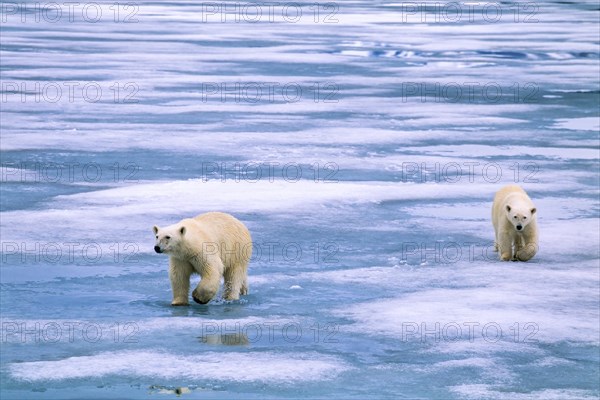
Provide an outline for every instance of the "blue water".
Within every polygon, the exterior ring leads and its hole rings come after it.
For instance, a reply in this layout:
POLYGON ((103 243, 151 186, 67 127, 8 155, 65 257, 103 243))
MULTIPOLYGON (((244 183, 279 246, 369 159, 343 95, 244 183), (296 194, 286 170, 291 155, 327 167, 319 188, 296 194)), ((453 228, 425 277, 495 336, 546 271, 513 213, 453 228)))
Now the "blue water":
POLYGON ((411 3, 378 1, 269 3, 148 1, 126 4, 101 2, 73 5, 33 2, 3 3, 1 54, 1 334, 1 398, 174 398, 180 390, 182 398, 275 398, 596 399, 600 396, 599 101, 598 3, 594 2, 411 3), (237 301, 172 308, 166 256, 154 254, 152 228, 215 209, 233 214, 249 226, 255 245, 249 271, 250 294, 237 301), (526 263, 501 263, 492 251, 491 201, 496 190, 509 182, 523 185, 537 205, 541 238, 538 256, 526 263))

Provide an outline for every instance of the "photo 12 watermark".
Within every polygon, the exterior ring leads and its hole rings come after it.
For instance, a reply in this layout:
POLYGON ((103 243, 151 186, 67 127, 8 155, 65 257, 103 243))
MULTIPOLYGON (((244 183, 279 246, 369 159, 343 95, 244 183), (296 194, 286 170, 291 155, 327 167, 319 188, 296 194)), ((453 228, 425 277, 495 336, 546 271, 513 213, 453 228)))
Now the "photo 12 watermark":
POLYGON ((110 22, 127 24, 134 23, 138 23, 139 5, 133 2, 78 2, 74 1, 42 2, 38 1, 30 2, 9 2, 0 2, 0 20, 4 23, 20 23, 24 24, 45 23, 57 24, 74 23, 89 23, 93 24, 101 22, 110 22))
POLYGON ((21 161, 19 162, 4 162, 0 164, 0 182, 5 183, 9 182, 18 183, 51 183, 64 184, 73 183, 78 184, 107 183, 121 183, 130 184, 139 182, 139 174, 141 167, 137 164, 133 162, 119 162, 109 163, 85 162, 75 161, 59 163, 53 162, 21 161))
POLYGON ((99 243, 95 242, 32 242, 0 241, 2 263, 16 265, 48 264, 53 265, 82 265, 105 264, 136 264, 140 262, 139 258, 140 248, 138 243, 132 242, 99 243))
POLYGON ((437 1, 414 1, 397 3, 395 5, 400 15, 401 23, 474 23, 487 24, 504 22, 523 23, 539 23, 539 3, 529 1, 517 2, 464 1, 451 1, 447 2, 437 1))
POLYGON ((62 102, 73 103, 77 102, 94 103, 100 102, 122 104, 134 104, 139 102, 138 96, 139 88, 137 82, 77 81, 13 81, 3 80, 0 85, 1 103, 15 102, 26 103, 58 103, 62 102))
POLYGON ((454 342, 468 340, 471 344, 477 340, 483 340, 488 343, 496 343, 502 341, 511 341, 515 343, 537 343, 536 335, 539 331, 539 325, 534 322, 515 322, 509 325, 496 322, 476 322, 472 321, 466 322, 453 322, 402 322, 400 326, 401 340, 403 342, 437 343, 446 342, 454 342))
POLYGON ((318 183, 338 183, 339 164, 333 162, 317 162, 310 164, 267 162, 262 163, 254 162, 245 163, 209 162, 201 162, 201 177, 203 182, 214 180, 218 180, 223 183, 232 182, 236 182, 255 183, 261 181, 276 182, 274 181, 282 180, 288 183, 294 183, 304 180, 308 180, 318 183))
POLYGON ((125 343, 139 343, 139 338, 138 334, 140 330, 138 324, 134 322, 125 322, 103 323, 84 321, 49 321, 37 322, 9 321, 3 320, 1 324, 1 343, 6 344, 14 343, 17 344, 40 343, 74 343, 79 342, 96 343, 100 342, 125 343))
MULTIPOLYGON (((136 242, 123 242, 107 243, 76 241, 71 242, 45 241, 28 242, 10 241, 1 241, 0 246, 0 258, 4 264, 29 266, 33 264, 66 265, 77 265, 112 264, 127 265, 140 263, 140 244, 136 242)), ((224 258, 229 254, 241 254, 250 255, 250 263, 293 264, 334 264, 340 262, 341 245, 333 241, 316 241, 308 243, 276 241, 259 241, 245 244, 239 243, 229 244, 214 242, 203 242, 197 256, 202 258, 212 255, 219 255, 224 258)), ((153 243, 149 243, 147 249, 143 252, 152 252, 153 243)))
POLYGON ((325 24, 335 24, 339 23, 339 7, 338 3, 332 2, 313 2, 304 4, 296 2, 252 2, 225 1, 221 2, 202 2, 200 5, 200 19, 202 23, 280 23, 295 24, 302 23, 325 24))
MULTIPOLYGON (((454 264, 460 262, 472 263, 477 262, 490 262, 499 260, 499 254, 495 249, 494 242, 465 242, 451 241, 423 242, 410 241, 400 243, 400 259, 402 263, 415 262, 419 263, 423 265, 431 263, 436 264, 454 264)), ((529 249, 533 254, 537 253, 539 249, 537 244, 529 243, 524 245, 522 251, 529 249)), ((536 259, 527 261, 530 263, 535 263, 536 259)))
POLYGON ((310 101, 316 103, 338 103, 340 89, 338 84, 334 82, 202 82, 199 87, 200 98, 202 103, 206 103, 210 102, 246 104, 271 103, 282 103, 287 104, 305 101, 310 101))
POLYGON ((203 259, 208 256, 213 255, 219 255, 223 260, 230 254, 242 254, 245 258, 249 258, 250 263, 273 263, 278 264, 301 263, 305 264, 309 263, 316 264, 334 264, 340 262, 339 258, 340 248, 339 244, 333 241, 318 242, 318 241, 308 243, 273 241, 259 241, 248 243, 241 243, 237 242, 230 245, 223 242, 203 242, 200 248, 200 253, 194 256, 203 259))
POLYGON ((416 100, 422 103, 457 103, 480 104, 496 104, 501 102, 518 104, 525 103, 533 103, 539 100, 540 86, 533 82, 515 82, 508 84, 502 84, 495 82, 472 82, 403 82, 400 87, 402 103, 416 100))
POLYGON ((290 242, 267 241, 259 243, 252 243, 253 252, 249 262, 285 263, 320 264, 334 264, 339 263, 340 247, 338 243, 331 241, 306 243, 290 242))
POLYGON ((404 162, 400 165, 396 165, 392 168, 400 172, 400 181, 407 182, 425 183, 429 182, 454 184, 452 183, 497 183, 503 181, 508 181, 514 183, 524 183, 528 184, 539 183, 537 176, 540 171, 539 165, 535 162, 530 161, 526 162, 514 162, 510 164, 501 164, 493 162, 483 163, 473 161, 461 162, 452 162, 443 163, 437 162, 404 162))
POLYGON ((202 343, 210 344, 229 345, 274 344, 294 344, 304 341, 321 344, 334 344, 339 343, 339 336, 340 328, 339 324, 329 323, 320 323, 316 322, 310 325, 306 325, 296 322, 273 322, 251 323, 242 324, 238 322, 224 322, 220 323, 212 322, 207 322, 201 324, 201 334, 199 338, 202 343))

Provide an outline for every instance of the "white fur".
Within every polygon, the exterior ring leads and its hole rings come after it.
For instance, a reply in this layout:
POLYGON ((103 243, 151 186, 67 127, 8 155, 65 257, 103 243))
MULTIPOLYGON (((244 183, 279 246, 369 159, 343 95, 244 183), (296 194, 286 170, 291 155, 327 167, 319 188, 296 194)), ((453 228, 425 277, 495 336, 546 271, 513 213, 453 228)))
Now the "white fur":
POLYGON ((537 211, 533 203, 525 191, 519 185, 508 185, 499 190, 495 196, 492 211, 492 220, 495 231, 495 251, 499 251, 500 259, 504 261, 512 260, 515 261, 525 261, 529 260, 537 253, 538 247, 538 242, 537 211))
POLYGON ((244 224, 229 214, 217 212, 210 212, 193 218, 185 219, 173 225, 163 228, 153 227, 156 237, 155 251, 171 255, 169 272, 173 293, 172 305, 188 305, 190 277, 193 273, 198 273, 201 277, 201 281, 192 293, 193 299, 200 304, 206 304, 213 298, 218 291, 221 279, 224 278, 224 299, 229 300, 238 300, 240 295, 248 294, 247 267, 252 251, 252 245, 250 233, 244 224))

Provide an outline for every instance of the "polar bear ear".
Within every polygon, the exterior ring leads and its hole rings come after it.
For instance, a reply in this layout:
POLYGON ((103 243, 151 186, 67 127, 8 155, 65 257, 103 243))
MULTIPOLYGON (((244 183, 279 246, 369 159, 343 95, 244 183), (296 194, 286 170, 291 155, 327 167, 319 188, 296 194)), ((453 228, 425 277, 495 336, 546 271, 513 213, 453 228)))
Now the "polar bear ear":
POLYGON ((506 205, 506 211, 509 212, 511 211, 511 209, 510 205, 506 205))
POLYGON ((153 225, 153 230, 154 234, 157 234, 159 230, 159 227, 155 225, 154 227, 153 225))
POLYGON ((536 213, 536 211, 537 211, 535 207, 530 210, 532 215, 536 213))
POLYGON ((186 230, 185 226, 182 226, 179 231, 181 232, 179 233, 183 236, 185 234, 186 230))

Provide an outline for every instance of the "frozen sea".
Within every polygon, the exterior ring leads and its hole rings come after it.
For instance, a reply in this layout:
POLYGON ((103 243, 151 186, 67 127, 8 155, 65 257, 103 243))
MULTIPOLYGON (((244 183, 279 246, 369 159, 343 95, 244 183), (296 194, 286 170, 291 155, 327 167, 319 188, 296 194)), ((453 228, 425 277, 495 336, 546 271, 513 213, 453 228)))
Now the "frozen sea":
POLYGON ((111 3, 3 2, 1 20, 1 334, 1 399, 174 398, 246 399, 295 398, 396 399, 596 399, 600 396, 599 9, 597 1, 491 2, 307 1, 285 2, 189 2, 167 0, 111 3), (255 247, 249 270, 250 294, 237 301, 172 308, 166 256, 153 253, 153 227, 211 210, 229 211, 249 226, 255 247), (512 182, 524 186, 537 205, 541 236, 538 255, 529 262, 499 262, 492 250, 491 201, 497 188, 512 182))

